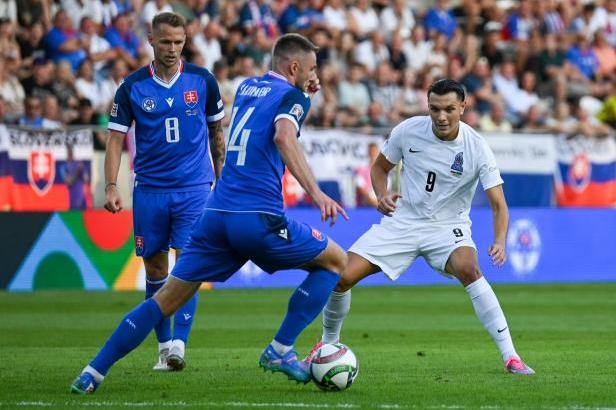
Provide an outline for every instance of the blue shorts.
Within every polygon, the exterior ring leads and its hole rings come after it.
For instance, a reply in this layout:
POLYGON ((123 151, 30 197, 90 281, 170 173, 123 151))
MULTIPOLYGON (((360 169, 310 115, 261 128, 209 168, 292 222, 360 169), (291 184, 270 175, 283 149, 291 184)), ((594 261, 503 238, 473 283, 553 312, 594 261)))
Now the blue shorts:
POLYGON ((283 215, 279 216, 262 213, 239 213, 219 211, 206 209, 192 232, 189 240, 171 274, 179 279, 191 282, 224 282, 250 260, 270 274, 278 270, 297 268, 312 261, 325 250, 328 240, 324 234, 304 223, 300 223, 283 215))
POLYGON ((133 194, 133 218, 136 255, 147 258, 159 252, 168 252, 169 248, 182 249, 187 241, 193 226, 203 211, 210 189, 209 185, 202 188, 185 192, 169 192, 144 190, 136 187, 133 194))

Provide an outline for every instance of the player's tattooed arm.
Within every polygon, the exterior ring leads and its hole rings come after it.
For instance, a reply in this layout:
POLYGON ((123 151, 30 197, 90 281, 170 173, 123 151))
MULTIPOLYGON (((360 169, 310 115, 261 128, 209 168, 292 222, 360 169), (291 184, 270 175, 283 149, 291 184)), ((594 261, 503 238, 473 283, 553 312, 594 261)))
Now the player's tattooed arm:
POLYGON ((221 121, 216 121, 216 122, 208 124, 210 149, 216 179, 219 179, 221 174, 225 159, 225 153, 226 149, 225 144, 225 139, 221 121))

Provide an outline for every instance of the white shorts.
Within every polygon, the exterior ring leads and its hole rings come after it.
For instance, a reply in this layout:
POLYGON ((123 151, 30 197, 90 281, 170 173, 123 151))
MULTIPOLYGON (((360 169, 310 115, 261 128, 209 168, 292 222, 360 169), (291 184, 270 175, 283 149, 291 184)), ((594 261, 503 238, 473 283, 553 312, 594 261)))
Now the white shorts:
POLYGON ((417 257, 422 256, 432 268, 448 277, 453 277, 445 271, 445 267, 451 253, 459 247, 471 247, 477 250, 471 235, 470 223, 465 221, 441 223, 429 222, 412 223, 396 221, 393 217, 384 217, 379 224, 375 224, 358 239, 348 251, 358 254, 380 268, 391 280, 395 280, 408 269, 417 257))

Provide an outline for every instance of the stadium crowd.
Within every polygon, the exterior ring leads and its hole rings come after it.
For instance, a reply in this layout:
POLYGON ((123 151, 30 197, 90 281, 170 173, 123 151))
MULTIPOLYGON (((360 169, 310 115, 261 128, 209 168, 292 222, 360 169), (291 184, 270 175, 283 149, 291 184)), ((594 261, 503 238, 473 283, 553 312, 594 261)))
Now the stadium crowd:
MULTIPOLYGON (((118 85, 129 72, 152 61, 152 50, 147 41, 148 23, 157 12, 176 11, 188 19, 185 59, 211 69, 218 81, 228 111, 236 86, 246 77, 267 71, 272 44, 279 34, 293 31, 308 35, 320 48, 318 59, 322 92, 316 97, 307 124, 322 127, 353 127, 367 131, 386 129, 407 116, 428 113, 426 89, 436 79, 446 76, 463 82, 468 94, 468 107, 463 120, 482 131, 552 131, 591 136, 607 135, 616 124, 616 0, 355 0, 0 0, 0 122, 47 128, 76 124, 106 125, 110 104, 118 85)), ((104 134, 100 134, 95 146, 104 148, 104 134)))

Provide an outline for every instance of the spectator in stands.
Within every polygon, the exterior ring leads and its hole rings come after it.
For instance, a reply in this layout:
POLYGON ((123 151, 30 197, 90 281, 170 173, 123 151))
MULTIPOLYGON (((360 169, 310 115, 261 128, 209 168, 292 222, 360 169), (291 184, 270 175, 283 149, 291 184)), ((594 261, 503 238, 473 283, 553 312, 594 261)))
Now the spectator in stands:
POLYGON ((151 22, 154 16, 161 13, 166 12, 173 12, 173 8, 168 0, 147 0, 144 4, 141 10, 140 15, 140 21, 142 25, 146 27, 148 31, 151 29, 151 22))
POLYGON ((31 69, 32 66, 35 59, 45 57, 45 51, 43 39, 45 33, 44 28, 41 22, 34 22, 31 26, 24 28, 22 36, 18 37, 18 41, 20 49, 20 53, 22 58, 21 63, 23 68, 27 69, 31 69))
POLYGON ((364 67, 358 63, 353 63, 348 73, 347 79, 343 80, 340 84, 338 89, 339 107, 341 110, 338 121, 341 126, 356 126, 365 119, 370 101, 369 91, 366 85, 360 81, 364 75, 364 67))
POLYGON ((80 97, 90 100, 95 109, 101 111, 105 110, 106 106, 106 100, 104 102, 101 88, 94 78, 94 74, 92 62, 90 60, 86 59, 81 65, 78 72, 77 78, 75 82, 75 87, 79 96, 80 97))
POLYGON ((278 20, 278 24, 282 33, 297 32, 304 35, 309 36, 318 28, 324 26, 324 19, 321 11, 311 6, 311 0, 291 0, 289 5, 284 11, 278 20))
POLYGON ((96 151, 105 151, 108 135, 108 131, 101 129, 103 121, 104 121, 103 116, 96 112, 90 100, 86 98, 81 98, 79 101, 78 116, 68 124, 73 126, 84 125, 92 126, 93 136, 93 146, 96 151))
POLYGON ((480 115, 475 110, 466 108, 461 118, 462 121, 473 128, 473 129, 477 129, 479 127, 480 119, 480 115))
MULTIPOLYGON (((67 116, 67 120, 69 121, 77 115, 77 111, 79 96, 75 84, 76 79, 72 71, 70 62, 66 61, 60 61, 56 67, 54 79, 52 85, 53 95, 58 103, 62 112, 67 116)), ((44 103, 46 98, 49 94, 43 97, 44 103)))
POLYGON ((101 102, 102 112, 108 113, 110 112, 111 104, 116 92, 124 78, 129 74, 129 70, 125 61, 121 59, 114 60, 110 72, 110 77, 104 80, 101 84, 101 102))
POLYGON ((17 7, 16 0, 5 0, 0 3, 0 18, 6 18, 12 21, 17 22, 17 7))
POLYGON ((550 131, 557 134, 573 135, 576 128, 576 119, 572 116, 569 104, 564 101, 556 103, 554 110, 554 115, 546 119, 546 124, 550 131))
POLYGON ((610 135, 610 126, 601 122, 597 118, 590 116, 581 104, 577 104, 575 111, 576 125, 573 131, 573 136, 582 136, 588 138, 601 138, 610 135))
POLYGON ((220 8, 218 0, 194 0, 191 9, 194 15, 194 18, 198 20, 202 26, 206 26, 210 20, 214 19, 218 19, 220 12, 220 8))
POLYGON ((349 28, 354 35, 361 40, 364 40, 370 37, 373 32, 378 31, 379 25, 379 20, 376 11, 372 8, 369 0, 357 0, 354 5, 350 8, 349 15, 349 28))
POLYGON ((332 35, 336 40, 349 29, 349 18, 347 9, 344 6, 342 0, 329 0, 323 10, 324 22, 325 27, 332 35))
POLYGON ((481 55, 487 58, 491 69, 494 69, 502 64, 505 60, 505 59, 501 44, 502 40, 501 33, 502 26, 500 22, 492 21, 485 26, 486 33, 481 48, 481 55))
POLYGON ((414 70, 408 68, 403 71, 401 82, 400 97, 398 100, 397 109, 402 117, 409 117, 417 115, 427 115, 427 111, 423 111, 419 103, 418 93, 415 87, 416 87, 417 78, 414 70))
POLYGON ((41 22, 46 30, 51 26, 50 2, 39 0, 20 0, 17 4, 17 19, 20 25, 28 27, 29 26, 36 22, 41 22))
POLYGON ((603 29, 595 31, 592 49, 598 61, 598 65, 597 76, 603 80, 610 80, 616 77, 616 52, 615 47, 609 44, 603 29))
POLYGON ((104 9, 102 0, 61 0, 60 4, 64 10, 66 10, 68 17, 71 19, 73 27, 79 27, 83 18, 87 17, 93 20, 97 24, 99 25, 103 23, 104 9))
POLYGON ((467 92, 469 99, 473 99, 475 109, 482 115, 486 114, 490 111, 491 105, 497 101, 501 101, 495 90, 493 83, 488 61, 485 57, 481 57, 476 62, 472 71, 464 76, 461 81, 467 92))
POLYGON ((565 65, 566 57, 565 53, 558 45, 555 34, 549 33, 544 36, 544 48, 538 57, 538 63, 539 79, 540 83, 538 89, 538 94, 542 96, 552 96, 557 101, 563 101, 566 97, 566 69, 565 65))
POLYGON ((591 47, 590 40, 584 33, 579 33, 575 36, 576 40, 575 43, 567 51, 566 55, 568 62, 575 66, 586 79, 593 80, 598 73, 599 63, 596 55, 591 47))
POLYGON ((88 57, 93 63, 93 67, 97 81, 101 81, 109 75, 107 68, 110 63, 117 57, 117 50, 113 49, 110 44, 106 39, 99 35, 97 31, 98 27, 94 20, 87 16, 82 19, 80 25, 80 35, 89 46, 86 50, 88 57))
POLYGON ((367 122, 363 125, 362 130, 364 132, 372 132, 376 131, 381 130, 381 132, 385 129, 390 128, 393 123, 389 120, 388 115, 381 103, 377 101, 372 101, 369 106, 367 113, 367 122))
POLYGON ((611 46, 616 47, 616 0, 607 0, 606 9, 607 14, 603 28, 605 30, 606 36, 608 42, 611 46))
POLYGON ((447 35, 443 33, 436 33, 432 49, 427 59, 425 68, 428 69, 433 77, 438 78, 445 75, 448 58, 447 35))
POLYGON ((430 38, 436 38, 437 34, 443 34, 450 39, 454 36, 454 33, 458 27, 457 23, 450 8, 448 0, 437 0, 435 6, 429 9, 424 19, 424 24, 427 32, 430 38))
POLYGON ((485 132, 499 132, 508 133, 512 132, 513 128, 512 124, 505 118, 505 107, 502 101, 495 99, 490 105, 490 112, 480 117, 478 128, 485 132))
POLYGON ((503 97, 507 112, 507 117, 514 125, 519 123, 524 115, 526 114, 530 106, 527 101, 522 101, 522 91, 519 86, 515 73, 515 68, 513 62, 509 61, 505 61, 501 65, 497 73, 494 74, 493 81, 496 91, 503 97))
POLYGON ((543 18, 540 22, 542 31, 547 34, 557 35, 561 35, 565 34, 566 27, 564 22, 558 10, 558 5, 557 0, 543 0, 545 1, 537 2, 543 5, 543 18))
POLYGON ((88 170, 83 161, 77 160, 75 159, 72 145, 67 144, 67 158, 65 163, 60 170, 60 174, 62 179, 68 188, 69 194, 69 205, 71 210, 86 210, 88 201, 86 198, 86 186, 90 180, 89 170, 88 170))
POLYGON ((10 122, 17 120, 24 112, 23 107, 26 95, 23 87, 16 76, 15 69, 9 69, 9 66, 5 62, 4 58, 0 57, 0 95, 5 102, 5 118, 10 122))
POLYGON ((355 50, 354 57, 355 61, 366 67, 371 74, 374 71, 379 63, 389 60, 389 52, 384 41, 384 36, 382 32, 378 30, 371 32, 370 38, 361 42, 355 50))
POLYGON ((52 87, 52 80, 55 69, 54 63, 43 58, 36 58, 33 63, 32 74, 21 81, 26 95, 32 95, 41 98, 53 92, 52 87))
POLYGON ((80 38, 65 10, 61 9, 56 13, 54 20, 54 27, 45 35, 44 42, 47 54, 55 63, 66 60, 70 62, 73 71, 76 71, 81 63, 86 57, 86 51, 89 47, 85 38, 80 38))
POLYGON ((273 41, 276 39, 279 33, 277 22, 268 1, 264 0, 247 0, 240 10, 239 15, 240 24, 247 35, 253 35, 258 29, 263 31, 267 38, 273 41))
POLYGON ((403 49, 403 39, 399 32, 394 32, 391 37, 390 45, 389 45, 388 49, 390 57, 389 56, 389 61, 392 67, 396 72, 399 77, 401 71, 402 71, 408 66, 408 62, 407 57, 403 49))
POLYGON ((354 51, 356 47, 356 43, 353 35, 349 31, 345 31, 340 36, 336 48, 332 52, 331 60, 335 65, 338 72, 342 75, 349 72, 351 66, 354 60, 354 51))
POLYGON ((21 56, 19 44, 16 37, 15 26, 12 21, 11 21, 6 18, 0 18, 0 57, 8 58, 12 58, 18 61, 21 61, 21 56))
POLYGON ((536 133, 545 133, 551 130, 547 124, 546 119, 539 104, 534 104, 529 107, 527 112, 522 118, 520 129, 525 132, 536 133))
POLYGON ((415 25, 415 19, 412 10, 408 6, 406 0, 392 0, 389 6, 383 9, 380 14, 380 29, 384 31, 386 38, 391 39, 395 32, 399 33, 402 38, 406 39, 410 37, 411 31, 415 25))
POLYGON ((123 59, 127 64, 131 70, 137 68, 139 64, 138 61, 141 50, 141 44, 136 34, 130 27, 129 14, 123 13, 118 15, 114 18, 112 27, 108 28, 105 33, 105 38, 118 53, 118 57, 123 59))
POLYGON ((608 97, 602 104, 601 108, 597 114, 597 118, 602 122, 611 126, 613 130, 616 129, 616 79, 611 81, 611 87, 608 93, 608 97))
POLYGON ((393 73, 390 65, 388 61, 382 61, 378 66, 375 72, 375 77, 369 83, 369 91, 373 102, 379 103, 387 118, 387 123, 397 123, 400 119, 400 115, 397 109, 397 102, 399 101, 401 93, 393 73))
POLYGON ((370 172, 372 165, 378 156, 380 151, 377 143, 370 143, 368 146, 368 164, 358 167, 355 171, 355 175, 356 207, 370 207, 375 208, 378 203, 376 196, 372 187, 370 172))
POLYGON ((233 83, 229 78, 229 68, 224 58, 215 62, 212 72, 219 86, 221 96, 225 109, 225 116, 222 120, 223 127, 224 126, 228 125, 231 118, 233 100, 235 95, 235 90, 233 87, 233 83))
POLYGON ((18 124, 21 126, 30 128, 53 129, 57 129, 61 127, 61 124, 55 121, 52 121, 43 117, 42 112, 43 112, 41 99, 37 96, 32 95, 28 95, 25 100, 24 105, 24 115, 19 119, 18 124))
POLYGON ((241 82, 250 77, 257 75, 257 70, 255 66, 255 62, 253 57, 249 55, 242 55, 236 59, 234 70, 235 75, 233 79, 233 87, 236 91, 241 82))
POLYGON ((423 70, 428 60, 429 56, 432 51, 432 43, 426 39, 425 30, 422 25, 416 25, 412 30, 410 39, 404 42, 403 49, 408 60, 409 66, 417 72, 423 70))
POLYGON ((206 68, 211 71, 215 63, 222 58, 222 48, 219 40, 222 34, 222 31, 219 23, 212 19, 201 32, 195 33, 193 40, 194 47, 200 54, 203 59, 206 68))
POLYGON ((42 100, 43 106, 43 116, 45 119, 57 124, 58 124, 58 128, 62 127, 64 123, 69 121, 76 117, 76 112, 71 112, 69 113, 60 109, 58 98, 54 95, 48 95, 42 100))

